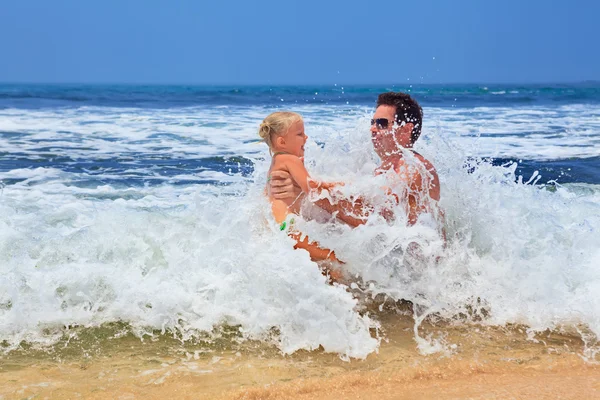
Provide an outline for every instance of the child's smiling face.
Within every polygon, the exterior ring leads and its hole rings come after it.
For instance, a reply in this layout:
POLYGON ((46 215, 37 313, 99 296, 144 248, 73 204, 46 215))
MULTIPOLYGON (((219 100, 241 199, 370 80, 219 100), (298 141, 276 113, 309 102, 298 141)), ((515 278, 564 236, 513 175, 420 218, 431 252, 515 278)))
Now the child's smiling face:
POLYGON ((304 124, 303 120, 298 120, 291 125, 284 136, 282 136, 283 141, 282 146, 282 150, 298 157, 303 157, 305 151, 304 147, 308 137, 305 133, 304 128, 304 124))

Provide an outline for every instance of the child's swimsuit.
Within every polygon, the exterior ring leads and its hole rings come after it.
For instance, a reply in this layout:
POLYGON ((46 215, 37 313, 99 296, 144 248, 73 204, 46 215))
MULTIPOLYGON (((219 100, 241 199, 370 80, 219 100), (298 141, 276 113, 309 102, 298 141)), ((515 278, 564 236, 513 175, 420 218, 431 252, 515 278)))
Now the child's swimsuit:
POLYGON ((288 233, 293 230, 295 221, 294 216, 294 214, 288 214, 285 219, 280 225, 280 231, 287 231, 288 233))

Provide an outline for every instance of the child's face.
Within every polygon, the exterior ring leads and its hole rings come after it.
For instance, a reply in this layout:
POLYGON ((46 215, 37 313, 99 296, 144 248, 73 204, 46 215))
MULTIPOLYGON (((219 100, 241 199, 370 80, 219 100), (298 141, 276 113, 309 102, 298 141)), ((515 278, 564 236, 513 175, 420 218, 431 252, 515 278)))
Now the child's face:
POLYGON ((289 128, 284 137, 285 142, 283 150, 298 157, 304 157, 304 147, 306 142, 308 138, 304 131, 304 124, 302 120, 300 120, 293 123, 289 128))

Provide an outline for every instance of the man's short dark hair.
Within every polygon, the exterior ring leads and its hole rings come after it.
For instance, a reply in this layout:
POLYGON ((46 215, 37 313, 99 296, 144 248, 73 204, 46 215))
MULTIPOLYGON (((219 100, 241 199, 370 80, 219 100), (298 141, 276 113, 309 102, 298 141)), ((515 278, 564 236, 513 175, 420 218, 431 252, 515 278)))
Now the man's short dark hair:
POLYGON ((409 95, 401 92, 388 92, 378 95, 377 106, 378 107, 382 105, 396 106, 396 122, 399 123, 404 122, 413 124, 413 128, 411 136, 411 142, 414 144, 421 134, 423 112, 418 102, 409 95))

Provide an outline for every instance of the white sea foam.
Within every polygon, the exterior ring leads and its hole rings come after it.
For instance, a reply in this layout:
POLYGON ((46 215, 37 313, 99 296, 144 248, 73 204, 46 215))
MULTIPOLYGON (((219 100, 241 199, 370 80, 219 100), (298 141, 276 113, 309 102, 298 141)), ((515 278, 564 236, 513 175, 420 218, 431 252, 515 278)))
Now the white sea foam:
MULTIPOLYGON (((421 143, 416 147, 437 166, 442 184, 442 208, 446 210, 446 226, 449 239, 448 248, 442 251, 433 229, 425 221, 410 228, 404 227, 405 221, 397 221, 392 227, 379 222, 356 229, 329 229, 313 223, 314 237, 337 249, 340 256, 357 262, 350 262, 348 267, 364 279, 375 284, 369 290, 388 294, 393 297, 415 300, 427 305, 427 311, 452 316, 481 301, 489 314, 488 322, 500 324, 511 322, 525 323, 535 329, 553 328, 561 324, 585 323, 597 336, 600 332, 600 296, 595 294, 600 286, 600 237, 597 233, 600 228, 600 187, 593 185, 569 185, 552 192, 537 186, 515 182, 515 165, 500 167, 483 162, 471 164, 475 171, 469 173, 463 164, 468 153, 454 142, 440 134, 429 143, 421 143), (415 277, 407 260, 407 249, 412 241, 420 242, 427 264, 415 277), (432 261, 441 256, 438 262, 432 261)), ((364 183, 370 179, 364 167, 374 165, 374 159, 364 130, 356 130, 350 141, 363 144, 346 153, 343 149, 343 138, 332 144, 333 150, 309 149, 316 160, 312 165, 317 174, 364 183), (344 157, 354 152, 363 156, 344 157)))
POLYGON ((293 251, 290 240, 265 218, 267 207, 259 190, 236 196, 205 192, 202 186, 180 192, 161 189, 146 192, 142 198, 105 201, 83 199, 66 187, 53 183, 50 188, 29 189, 20 185, 11 186, 2 194, 0 228, 0 264, 3 278, 0 283, 0 337, 14 346, 24 339, 33 342, 55 339, 41 333, 45 328, 51 332, 67 324, 92 326, 123 319, 142 331, 146 328, 177 330, 184 338, 226 323, 239 326, 245 337, 266 340, 273 326, 279 330, 278 344, 285 353, 322 346, 327 350, 354 357, 363 357, 375 349, 378 341, 370 336, 369 329, 376 323, 354 311, 356 301, 341 287, 327 285, 324 278, 305 253, 293 251))
MULTIPOLYGON (((58 154, 76 159, 109 159, 117 155, 144 154, 148 156, 165 154, 182 159, 223 155, 250 155, 259 153, 259 147, 250 143, 257 140, 256 126, 272 110, 264 107, 193 107, 168 110, 84 107, 76 109, 30 110, 10 109, 0 110, 0 132, 10 132, 11 136, 0 135, 0 149, 8 153, 34 156, 44 153, 58 154)), ((493 157, 506 157, 541 160, 600 156, 600 107, 593 105, 571 105, 555 107, 525 107, 425 108, 424 137, 442 134, 469 150, 470 156, 493 157)), ((365 130, 372 110, 366 107, 319 106, 292 106, 306 117, 308 135, 321 142, 355 124, 358 117, 363 117, 365 130)))
MULTIPOLYGON (((376 349, 379 341, 371 336, 370 329, 377 326, 376 317, 360 314, 360 305, 343 286, 329 286, 305 252, 292 250, 292 241, 275 227, 262 194, 269 157, 263 145, 254 145, 256 123, 270 111, 263 108, 150 110, 84 108, 46 111, 1 110, 0 131, 19 132, 20 136, 0 136, 0 151, 40 156, 40 140, 55 140, 68 148, 60 151, 73 159, 102 159, 135 152, 186 158, 233 154, 252 158, 256 166, 252 177, 208 171, 180 171, 178 177, 200 182, 217 180, 228 185, 162 185, 125 188, 102 184, 85 187, 72 184, 85 174, 53 168, 18 168, 0 173, 0 179, 24 179, 0 189, 0 339, 15 347, 22 340, 51 343, 62 326, 74 324, 93 326, 122 319, 141 332, 149 328, 172 330, 187 338, 223 324, 238 325, 244 337, 275 341, 284 353, 320 347, 350 357, 363 357, 376 349)), ((401 216, 390 224, 376 217, 356 230, 333 222, 298 221, 305 233, 334 249, 363 291, 417 302, 417 321, 433 312, 447 317, 484 307, 487 324, 524 323, 536 331, 568 324, 584 324, 596 335, 600 335, 600 187, 573 183, 551 192, 532 184, 515 183, 515 168, 472 161, 472 172, 463 165, 470 155, 505 155, 541 158, 552 155, 592 155, 591 149, 559 147, 560 139, 529 134, 532 127, 541 132, 548 126, 558 124, 559 138, 597 147, 597 110, 573 106, 560 108, 560 117, 550 110, 479 109, 471 110, 425 109, 430 119, 416 148, 434 163, 440 175, 449 245, 444 249, 434 224, 425 218, 409 229, 401 216), (422 256, 410 259, 412 242, 420 245, 422 256)), ((381 184, 371 176, 378 161, 370 146, 367 108, 304 107, 308 132, 307 167, 316 178, 346 181, 345 191, 376 196, 381 184)), ((114 177, 109 170, 102 177, 114 177)))
POLYGON ((494 107, 460 108, 455 109, 443 108, 426 109, 425 132, 443 133, 454 137, 453 141, 468 150, 469 154, 484 157, 503 157, 517 159, 550 160, 569 158, 595 157, 600 155, 600 107, 593 105, 567 105, 569 106, 520 108, 494 107))

